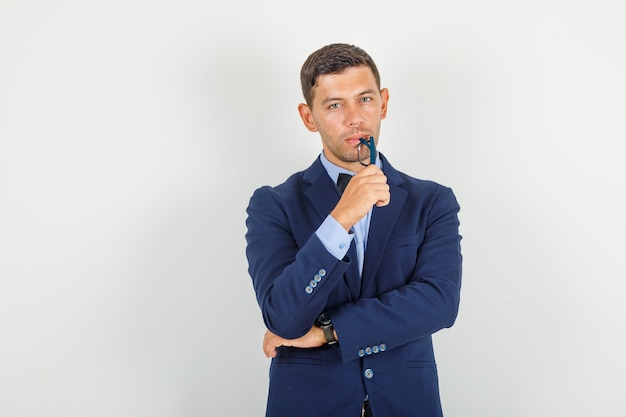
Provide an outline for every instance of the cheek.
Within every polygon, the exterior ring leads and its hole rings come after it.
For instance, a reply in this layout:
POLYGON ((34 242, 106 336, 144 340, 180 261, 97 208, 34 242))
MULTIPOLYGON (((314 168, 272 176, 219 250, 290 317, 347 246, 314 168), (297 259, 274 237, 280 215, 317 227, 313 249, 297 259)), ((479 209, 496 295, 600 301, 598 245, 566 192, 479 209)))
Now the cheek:
POLYGON ((334 131, 340 129, 343 125, 342 121, 343 119, 336 114, 338 113, 332 113, 316 119, 315 123, 318 129, 321 131, 323 130, 329 132, 334 131))

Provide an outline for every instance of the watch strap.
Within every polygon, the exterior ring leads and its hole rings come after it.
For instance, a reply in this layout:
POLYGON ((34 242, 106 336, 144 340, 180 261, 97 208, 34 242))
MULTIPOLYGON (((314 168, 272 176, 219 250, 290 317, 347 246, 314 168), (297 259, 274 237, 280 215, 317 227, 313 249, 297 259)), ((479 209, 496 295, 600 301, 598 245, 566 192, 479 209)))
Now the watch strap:
POLYGON ((335 338, 334 331, 334 327, 332 324, 322 325, 321 327, 324 333, 326 340, 327 344, 332 344, 337 343, 337 339, 335 338))
POLYGON ((321 313, 316 322, 317 326, 322 329, 327 343, 332 344, 339 342, 335 337, 334 332, 334 327, 330 318, 327 313, 321 313))

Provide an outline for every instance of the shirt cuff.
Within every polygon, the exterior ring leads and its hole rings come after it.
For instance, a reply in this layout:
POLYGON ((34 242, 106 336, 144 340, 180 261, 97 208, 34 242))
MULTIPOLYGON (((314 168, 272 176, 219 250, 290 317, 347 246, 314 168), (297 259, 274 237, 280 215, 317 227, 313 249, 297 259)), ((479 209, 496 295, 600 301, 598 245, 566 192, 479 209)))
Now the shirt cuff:
POLYGON ((348 234, 345 230, 332 216, 328 215, 324 221, 315 232, 317 236, 328 251, 339 260, 342 260, 346 255, 355 234, 348 234))

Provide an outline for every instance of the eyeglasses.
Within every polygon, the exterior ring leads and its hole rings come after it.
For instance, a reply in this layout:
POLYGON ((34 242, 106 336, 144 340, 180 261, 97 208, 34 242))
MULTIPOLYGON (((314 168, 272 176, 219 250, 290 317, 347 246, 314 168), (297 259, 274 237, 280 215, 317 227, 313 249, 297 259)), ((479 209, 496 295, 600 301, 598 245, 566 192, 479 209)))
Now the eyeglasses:
POLYGON ((371 164, 375 164, 376 160, 376 150, 374 138, 373 136, 370 136, 369 141, 363 138, 359 138, 360 143, 357 149, 357 154, 359 162, 362 166, 367 166, 371 164), (363 163, 361 156, 361 145, 366 145, 369 149, 370 156, 369 163, 363 163))

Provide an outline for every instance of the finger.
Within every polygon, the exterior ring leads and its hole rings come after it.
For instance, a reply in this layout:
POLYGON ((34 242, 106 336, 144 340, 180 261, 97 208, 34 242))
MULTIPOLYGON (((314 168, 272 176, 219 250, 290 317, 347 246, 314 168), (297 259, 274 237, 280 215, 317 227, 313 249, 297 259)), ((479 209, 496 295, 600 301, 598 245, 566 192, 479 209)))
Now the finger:
POLYGON ((390 186, 386 185, 385 189, 381 191, 379 195, 378 194, 378 199, 376 203, 374 204, 378 207, 380 207, 387 206, 390 202, 390 192, 389 187, 390 186))
POLYGON ((276 356, 276 348, 272 343, 266 342, 268 343, 264 343, 263 348, 264 353, 267 358, 274 357, 276 356))
POLYGON ((369 190, 388 190, 387 180, 384 175, 370 175, 372 176, 362 177, 355 180, 351 180, 348 184, 344 193, 351 194, 359 191, 359 190, 363 192, 369 190))
POLYGON ((368 165, 368 166, 362 169, 359 173, 355 174, 354 178, 359 177, 363 177, 375 175, 379 174, 383 174, 382 170, 375 165, 368 165))
POLYGON ((266 357, 269 357, 270 349, 266 339, 264 342, 262 348, 264 353, 266 357))
POLYGON ((264 353, 265 353, 266 357, 270 357, 270 354, 273 348, 272 343, 272 339, 276 336, 268 330, 267 330, 264 335, 263 341, 263 345, 262 345, 264 353))

